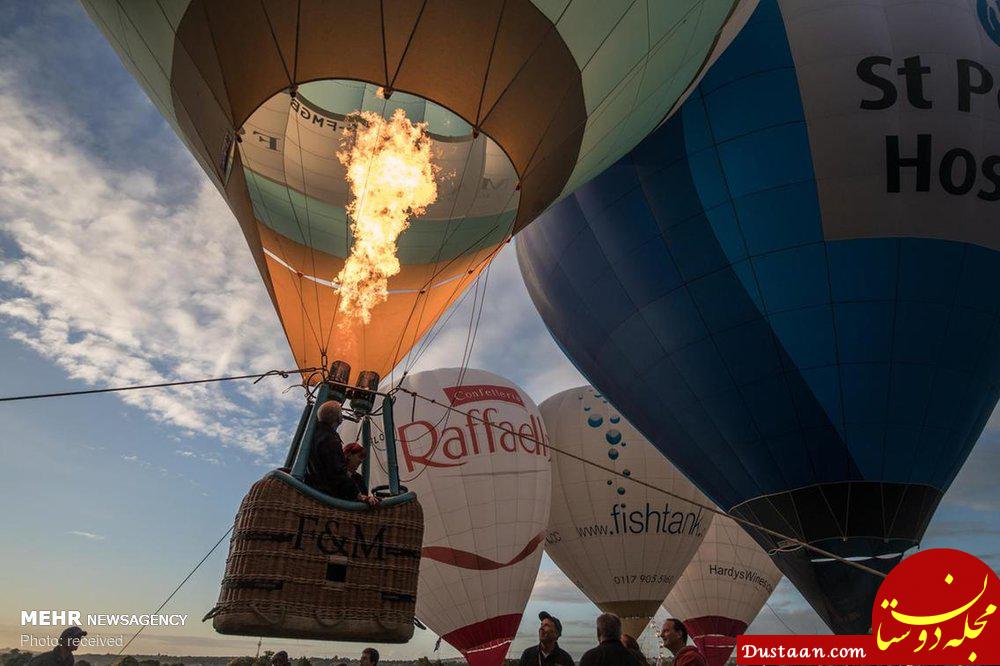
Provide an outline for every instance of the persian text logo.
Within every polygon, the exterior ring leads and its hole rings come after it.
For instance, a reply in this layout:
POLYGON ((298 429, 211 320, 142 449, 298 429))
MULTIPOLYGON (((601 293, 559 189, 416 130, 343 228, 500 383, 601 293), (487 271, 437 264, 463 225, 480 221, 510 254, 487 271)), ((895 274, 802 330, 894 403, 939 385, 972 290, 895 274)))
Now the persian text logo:
POLYGON ((1000 664, 1000 631, 994 622, 1000 599, 1000 579, 985 563, 970 554, 951 549, 931 549, 919 552, 904 560, 892 570, 880 586, 873 608, 872 629, 882 663, 938 664, 943 658, 951 663, 986 664, 1000 664))
POLYGON ((985 31, 995 44, 1000 45, 1000 0, 978 0, 977 5, 977 11, 978 17, 985 31))

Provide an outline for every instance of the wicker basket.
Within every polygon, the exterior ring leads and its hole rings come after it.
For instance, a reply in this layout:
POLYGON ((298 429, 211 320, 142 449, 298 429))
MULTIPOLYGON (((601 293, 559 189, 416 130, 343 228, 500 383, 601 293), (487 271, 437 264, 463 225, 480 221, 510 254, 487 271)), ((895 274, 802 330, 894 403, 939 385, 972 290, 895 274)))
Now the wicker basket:
POLYGON ((274 471, 253 485, 244 499, 235 522, 219 603, 205 618, 212 617, 215 630, 224 634, 346 641, 402 643, 412 638, 423 525, 422 509, 416 499, 367 510, 339 509, 300 490, 289 476, 274 471))

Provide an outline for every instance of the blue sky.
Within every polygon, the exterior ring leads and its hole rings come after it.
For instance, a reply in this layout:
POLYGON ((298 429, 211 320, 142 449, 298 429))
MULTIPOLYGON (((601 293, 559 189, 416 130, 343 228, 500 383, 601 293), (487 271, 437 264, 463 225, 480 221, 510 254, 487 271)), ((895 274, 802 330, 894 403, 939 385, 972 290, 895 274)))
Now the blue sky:
MULTIPOLYGON (((293 367, 280 330, 237 225, 223 201, 75 2, 0 2, 0 374, 0 396, 238 373, 293 367)), ((281 393, 292 382, 272 378, 253 388, 248 384, 0 404, 0 499, 4 504, 0 563, 0 647, 17 645, 21 608, 79 608, 87 612, 151 612, 227 528, 247 486, 280 458, 301 404, 298 392, 281 393)), ((471 365, 505 375, 525 387, 536 401, 583 382, 549 337, 526 295, 510 246, 495 262, 471 365)), ((995 568, 1000 559, 1000 498, 993 487, 1000 467, 1000 428, 993 421, 935 517, 924 545, 961 547, 986 559, 995 568)), ((198 620, 215 602, 226 550, 222 546, 165 610, 190 614, 187 626, 172 631, 149 629, 131 649, 141 653, 232 654, 253 652, 255 640, 218 636, 198 620)), ((566 644, 577 653, 590 644, 596 610, 546 558, 526 613, 546 608, 563 617, 566 644)), ((750 630, 760 632, 821 631, 821 622, 785 581, 750 630)), ((422 368, 460 364, 465 343, 468 301, 419 361, 422 368)), ((296 655, 356 654, 357 645, 272 640, 296 655)), ((386 647, 386 656, 410 657, 431 654, 436 636, 421 631, 411 645, 386 647)), ((536 623, 527 621, 512 653, 529 644, 536 623)), ((457 654, 442 644, 441 656, 457 654)))

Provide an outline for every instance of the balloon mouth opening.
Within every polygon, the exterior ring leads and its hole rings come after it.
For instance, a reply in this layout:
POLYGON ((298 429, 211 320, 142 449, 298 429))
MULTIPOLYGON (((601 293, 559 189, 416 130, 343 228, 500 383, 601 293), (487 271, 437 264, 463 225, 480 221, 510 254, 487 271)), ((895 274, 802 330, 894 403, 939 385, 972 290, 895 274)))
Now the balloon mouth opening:
POLYGON ((351 240, 349 206, 353 197, 346 167, 337 155, 354 145, 360 116, 389 124, 399 112, 428 139, 438 197, 412 218, 410 226, 400 239, 402 264, 447 261, 457 255, 506 240, 511 234, 520 201, 520 178, 503 147, 454 112, 423 97, 357 80, 323 79, 278 92, 260 106, 240 128, 238 146, 257 220, 282 235, 342 259, 349 255, 351 240))
MULTIPOLYGON (((494 140, 451 111, 427 99, 398 90, 387 91, 377 85, 355 80, 323 79, 278 92, 258 108, 240 129, 238 149, 255 215, 264 235, 276 234, 269 246, 279 246, 282 261, 298 248, 309 255, 309 269, 319 252, 330 260, 325 273, 306 276, 339 292, 343 321, 369 323, 372 311, 395 291, 423 292, 479 271, 497 247, 510 238, 520 203, 519 177, 506 152, 494 140), (428 279, 414 279, 414 270, 428 279)), ((285 262, 301 275, 303 262, 285 262)))

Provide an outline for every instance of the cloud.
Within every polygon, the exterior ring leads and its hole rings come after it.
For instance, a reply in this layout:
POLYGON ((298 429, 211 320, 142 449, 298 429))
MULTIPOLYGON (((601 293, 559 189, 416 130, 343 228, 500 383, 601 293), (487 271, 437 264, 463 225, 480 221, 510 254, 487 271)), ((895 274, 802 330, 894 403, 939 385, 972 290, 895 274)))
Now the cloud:
POLYGON ((85 538, 89 540, 104 540, 105 536, 89 532, 81 531, 69 531, 68 534, 77 536, 85 538))
MULTIPOLYGON (((160 203, 159 173, 151 169, 116 169, 78 147, 85 130, 72 122, 40 124, 23 102, 17 78, 0 73, 0 201, 0 243, 10 248, 0 268, 0 325, 7 334, 63 368, 68 376, 91 386, 119 386, 228 375, 290 366, 291 360, 275 316, 239 228, 222 199, 204 176, 190 194, 169 206, 160 203)), ((191 434, 207 435, 261 454, 285 439, 287 415, 280 408, 291 400, 280 401, 281 381, 267 381, 239 395, 231 386, 207 385, 117 394, 119 398, 161 422, 191 434)), ((189 158, 186 169, 197 169, 189 158)))
POLYGON ((402 366, 412 368, 411 372, 443 367, 457 367, 463 363, 463 350, 470 346, 472 350, 468 357, 468 367, 493 370, 503 368, 499 372, 519 385, 538 402, 560 391, 587 383, 555 343, 530 300, 518 267, 513 244, 509 244, 502 249, 480 279, 478 296, 475 285, 471 286, 453 310, 446 314, 427 338, 434 341, 423 351, 419 343, 410 358, 402 366))
POLYGON ((943 499, 942 506, 953 505, 981 511, 1000 511, 1000 495, 996 488, 997 471, 1000 470, 1000 432, 995 429, 987 429, 980 438, 943 499))
POLYGON ((591 604, 586 597, 570 580, 567 576, 557 569, 544 569, 539 571, 530 598, 530 602, 569 603, 578 603, 591 604))
POLYGON ((925 540, 965 538, 983 536, 995 536, 1000 535, 1000 527, 981 520, 962 519, 958 520, 944 520, 933 520, 925 533, 925 540))

